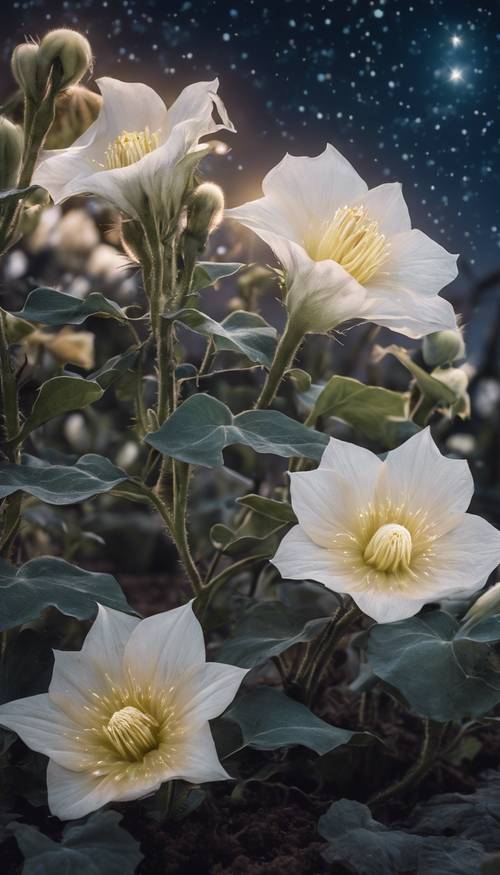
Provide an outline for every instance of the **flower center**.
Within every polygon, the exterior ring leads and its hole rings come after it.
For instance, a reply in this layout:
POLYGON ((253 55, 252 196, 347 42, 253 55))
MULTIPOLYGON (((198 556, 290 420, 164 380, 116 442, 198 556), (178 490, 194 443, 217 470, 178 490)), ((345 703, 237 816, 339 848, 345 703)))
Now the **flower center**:
POLYGON ((104 731, 107 738, 121 757, 126 760, 133 761, 141 761, 146 753, 158 747, 158 734, 159 724, 154 718, 133 706, 126 706, 113 713, 104 731))
POLYGON ((360 207, 352 207, 344 206, 337 209, 333 220, 313 250, 312 256, 316 261, 330 259, 337 262, 361 284, 368 282, 388 258, 390 249, 390 245, 379 229, 378 223, 370 219, 366 210, 360 207))
POLYGON ((396 573, 409 572, 412 552, 412 538, 408 529, 401 525, 393 523, 381 525, 370 539, 364 551, 363 557, 365 562, 382 572, 396 573))
POLYGON ((105 168, 109 170, 128 166, 138 161, 146 155, 158 148, 159 144, 159 132, 151 132, 147 126, 143 131, 135 131, 131 132, 123 131, 113 142, 109 144, 105 154, 105 168))

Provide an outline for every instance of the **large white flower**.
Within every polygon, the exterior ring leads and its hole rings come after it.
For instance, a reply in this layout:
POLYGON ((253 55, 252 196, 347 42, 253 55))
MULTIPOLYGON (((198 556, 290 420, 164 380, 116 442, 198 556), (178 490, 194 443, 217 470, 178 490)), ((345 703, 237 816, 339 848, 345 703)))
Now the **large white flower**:
POLYGON ((370 190, 348 161, 330 144, 325 151, 317 157, 294 157, 287 154, 266 176, 262 184, 264 197, 226 211, 226 216, 235 219, 258 234, 274 251, 287 273, 287 308, 290 314, 301 323, 306 331, 327 332, 346 319, 361 318, 414 338, 442 329, 456 327, 455 313, 449 303, 437 293, 457 276, 456 257, 418 230, 412 229, 409 214, 399 183, 387 183, 370 190))
POLYGON ((273 561, 284 578, 316 580, 335 592, 348 593, 363 612, 378 622, 390 622, 413 616, 426 603, 473 592, 483 586, 490 573, 500 561, 500 532, 480 517, 465 512, 473 496, 473 480, 466 461, 445 459, 433 442, 429 429, 424 429, 396 449, 389 452, 384 462, 366 449, 332 438, 323 455, 319 468, 314 471, 291 474, 291 500, 299 522, 283 539, 273 561))
POLYGON ((32 180, 47 189, 56 204, 74 195, 83 194, 99 195, 133 218, 147 220, 151 210, 162 216, 175 215, 194 167, 210 147, 199 143, 200 138, 224 128, 234 132, 223 103, 217 94, 219 80, 195 83, 185 88, 168 110, 159 95, 145 84, 124 82, 106 77, 97 80, 103 99, 101 111, 95 122, 68 148, 44 152, 32 180), (218 124, 213 118, 214 107, 222 120, 218 124))
POLYGON ((82 650, 77 652, 55 651, 55 665, 48 693, 13 701, 0 706, 0 723, 18 733, 29 747, 48 756, 47 784, 50 811, 62 819, 79 818, 113 800, 124 801, 139 798, 158 789, 163 782, 176 779, 199 783, 230 778, 218 759, 208 721, 222 713, 232 701, 247 670, 228 665, 206 662, 202 628, 192 612, 191 603, 141 621, 116 611, 100 606, 97 618, 86 638, 82 650))

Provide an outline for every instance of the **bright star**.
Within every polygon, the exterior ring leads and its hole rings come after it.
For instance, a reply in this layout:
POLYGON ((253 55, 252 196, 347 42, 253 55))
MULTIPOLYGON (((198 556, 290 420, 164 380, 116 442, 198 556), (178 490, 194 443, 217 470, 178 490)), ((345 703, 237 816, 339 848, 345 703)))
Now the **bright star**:
POLYGON ((450 81, 454 82, 461 81, 463 77, 462 72, 463 71, 457 68, 453 68, 451 71, 450 77, 450 81))
POLYGON ((461 37, 457 36, 458 35, 453 35, 451 39, 451 40, 453 47, 457 47, 461 45, 462 41, 461 37))

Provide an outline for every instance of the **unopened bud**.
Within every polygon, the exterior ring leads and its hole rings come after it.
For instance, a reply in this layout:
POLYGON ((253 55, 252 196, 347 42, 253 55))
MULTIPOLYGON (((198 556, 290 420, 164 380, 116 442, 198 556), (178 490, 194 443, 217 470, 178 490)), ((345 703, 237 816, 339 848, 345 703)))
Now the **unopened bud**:
POLYGON ((470 624, 474 623, 487 616, 491 616, 500 612, 500 582, 497 582, 483 593, 468 610, 464 617, 464 621, 470 624))
POLYGON ((21 88, 24 94, 33 100, 38 100, 44 95, 40 93, 40 87, 38 81, 38 46, 33 43, 24 43, 19 45, 14 49, 11 60, 11 67, 14 77, 21 88))
POLYGON ((464 357, 465 353, 465 346, 461 331, 448 329, 433 333, 424 337, 422 348, 423 359, 430 368, 452 363, 464 357))
POLYGON ((222 219, 224 207, 224 196, 220 187, 213 183, 207 182, 198 186, 192 194, 187 205, 187 217, 185 234, 194 238, 198 242, 199 252, 205 248, 208 237, 218 225, 222 219))
POLYGON ((92 63, 92 52, 89 42, 83 35, 76 31, 65 28, 53 30, 44 36, 39 47, 37 60, 39 81, 47 82, 52 70, 57 64, 57 80, 58 90, 63 90, 78 83, 89 69, 92 63))
POLYGON ((54 121, 49 131, 44 144, 44 149, 59 149, 66 148, 73 144, 75 140, 79 138, 96 119, 102 106, 102 97, 98 94, 81 85, 74 85, 58 95, 56 102, 54 121))
POLYGON ((23 134, 21 129, 5 117, 0 117, 0 190, 6 190, 16 186, 23 153, 23 134))
POLYGON ((470 416, 470 398, 468 392, 469 379, 467 374, 463 368, 436 368, 432 371, 431 376, 447 386, 456 395, 456 401, 452 407, 454 413, 465 419, 470 416))

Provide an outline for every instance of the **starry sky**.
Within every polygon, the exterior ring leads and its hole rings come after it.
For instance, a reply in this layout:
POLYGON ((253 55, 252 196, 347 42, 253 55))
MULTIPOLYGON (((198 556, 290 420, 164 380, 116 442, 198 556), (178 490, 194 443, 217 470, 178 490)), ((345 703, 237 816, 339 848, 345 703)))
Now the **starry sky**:
POLYGON ((500 265, 498 162, 499 148, 498 122, 500 50, 500 6, 492 0, 478 4, 465 0, 355 0, 308 0, 228 0, 64 0, 4 0, 0 17, 3 38, 1 89, 4 95, 9 86, 8 63, 12 47, 26 36, 40 36, 51 27, 68 26, 80 29, 89 37, 96 57, 95 74, 149 83, 169 101, 190 81, 220 76, 222 95, 239 134, 226 136, 232 150, 214 166, 214 175, 224 185, 229 206, 259 195, 262 176, 286 153, 317 155, 329 140, 347 156, 371 186, 396 179, 402 182, 414 223, 462 257, 462 278, 483 277, 500 265))

